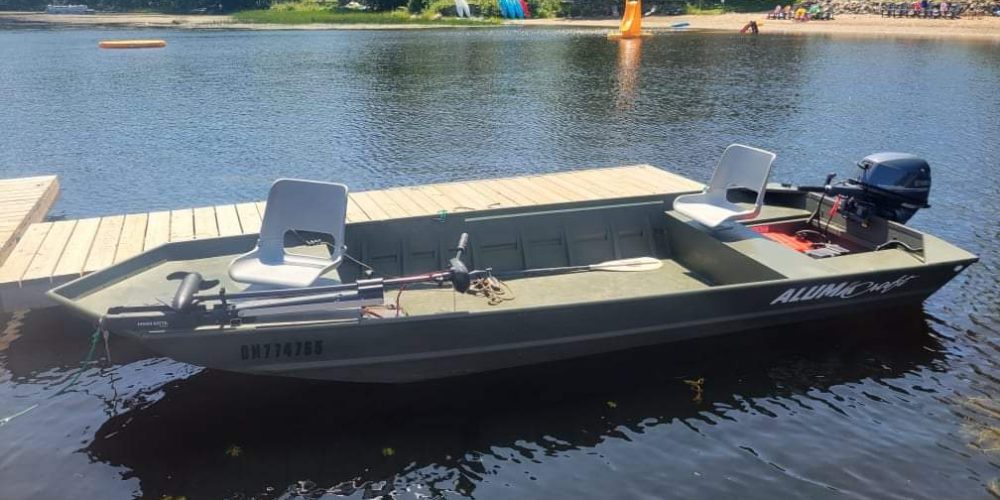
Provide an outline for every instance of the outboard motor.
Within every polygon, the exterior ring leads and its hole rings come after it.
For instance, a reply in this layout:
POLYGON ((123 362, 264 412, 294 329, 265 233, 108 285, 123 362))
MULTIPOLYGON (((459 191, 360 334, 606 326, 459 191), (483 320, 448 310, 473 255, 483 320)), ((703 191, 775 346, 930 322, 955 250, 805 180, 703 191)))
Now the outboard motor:
POLYGON ((830 184, 835 174, 828 176, 825 187, 799 187, 804 191, 822 192, 829 195, 838 195, 844 198, 839 207, 839 211, 844 217, 866 225, 869 218, 875 216, 900 223, 905 223, 921 208, 929 208, 928 201, 931 184, 930 165, 924 160, 913 155, 904 153, 883 152, 870 155, 858 162, 859 170, 856 177, 834 185, 830 184))
POLYGON ((860 193, 853 193, 842 206, 842 212, 849 216, 853 215, 863 220, 873 215, 904 224, 921 208, 929 208, 928 200, 931 186, 931 176, 929 164, 924 160, 911 154, 886 152, 869 155, 858 162, 859 171, 857 177, 847 181, 847 185, 860 188, 860 193))

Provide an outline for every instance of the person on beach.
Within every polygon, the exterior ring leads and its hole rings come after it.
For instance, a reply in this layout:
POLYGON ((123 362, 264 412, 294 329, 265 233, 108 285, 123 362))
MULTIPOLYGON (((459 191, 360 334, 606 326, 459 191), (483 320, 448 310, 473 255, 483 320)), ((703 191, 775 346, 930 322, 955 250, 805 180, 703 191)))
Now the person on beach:
POLYGON ((819 3, 813 3, 808 10, 806 16, 807 20, 812 19, 816 19, 822 11, 819 3))
POLYGON ((807 21, 806 14, 807 12, 804 6, 799 6, 795 12, 794 20, 798 21, 803 22, 807 21))
POLYGON ((792 17, 792 9, 791 4, 786 4, 783 9, 782 14, 782 19, 791 19, 792 17))

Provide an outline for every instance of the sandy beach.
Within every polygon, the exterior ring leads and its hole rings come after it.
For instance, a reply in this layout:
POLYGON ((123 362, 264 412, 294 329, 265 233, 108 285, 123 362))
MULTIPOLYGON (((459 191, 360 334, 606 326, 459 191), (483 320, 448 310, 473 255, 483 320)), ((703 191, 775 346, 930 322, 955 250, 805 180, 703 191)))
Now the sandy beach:
MULTIPOLYGON (((882 36, 980 40, 1000 42, 1000 16, 968 17, 955 20, 931 19, 895 19, 869 15, 842 14, 830 21, 797 22, 785 20, 766 20, 766 12, 756 13, 732 13, 720 15, 682 16, 656 16, 643 19, 644 27, 651 30, 666 29, 677 23, 689 23, 688 30, 737 31, 750 20, 758 20, 762 34, 812 34, 866 36, 882 36)), ((173 28, 192 29, 318 30, 341 29, 421 29, 450 27, 433 25, 319 24, 285 25, 236 23, 229 15, 189 15, 116 13, 83 15, 51 15, 33 12, 0 12, 0 26, 79 26, 173 28)), ((611 29, 618 27, 617 19, 572 19, 558 18, 508 21, 504 25, 548 27, 611 29)))
MULTIPOLYGON (((953 20, 935 19, 896 19, 867 14, 838 14, 834 20, 826 21, 797 22, 789 20, 766 20, 767 12, 754 13, 731 13, 719 15, 679 16, 654 16, 643 19, 643 28, 652 30, 667 29, 678 23, 689 23, 689 29, 724 31, 739 31, 749 20, 757 20, 761 34, 816 34, 870 36, 898 36, 951 39, 974 39, 1000 41, 1000 17, 991 16, 971 17, 953 20)), ((612 29, 618 27, 618 21, 613 19, 600 20, 558 19, 534 19, 520 22, 525 25, 538 26, 602 27, 612 29)))

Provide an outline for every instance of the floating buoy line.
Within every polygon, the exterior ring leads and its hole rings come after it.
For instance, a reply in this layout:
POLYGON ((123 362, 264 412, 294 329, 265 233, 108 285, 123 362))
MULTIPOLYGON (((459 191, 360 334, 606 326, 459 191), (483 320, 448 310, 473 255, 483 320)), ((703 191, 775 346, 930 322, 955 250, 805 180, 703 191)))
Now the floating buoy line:
POLYGON ((98 47, 105 49, 124 49, 147 48, 162 48, 166 46, 166 40, 106 40, 99 42, 98 47))

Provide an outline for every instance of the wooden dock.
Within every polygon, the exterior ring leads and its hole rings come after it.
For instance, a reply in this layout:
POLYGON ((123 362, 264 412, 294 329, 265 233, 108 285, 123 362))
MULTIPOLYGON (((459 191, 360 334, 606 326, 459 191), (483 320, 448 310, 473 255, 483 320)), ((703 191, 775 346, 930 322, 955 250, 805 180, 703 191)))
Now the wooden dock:
MULTIPOLYGON (((0 311, 12 311, 54 305, 43 294, 50 288, 133 256, 167 242, 258 232, 265 207, 263 202, 244 203, 31 224, 7 261, 0 265, 0 311)), ((592 200, 606 200, 698 191, 702 184, 648 165, 638 165, 549 174, 392 188, 383 190, 350 193, 347 220, 352 223, 467 211, 545 205, 592 200)))
POLYGON ((42 221, 57 198, 59 191, 59 184, 56 175, 0 180, 0 265, 4 262, 14 249, 18 241, 31 224, 42 221))

